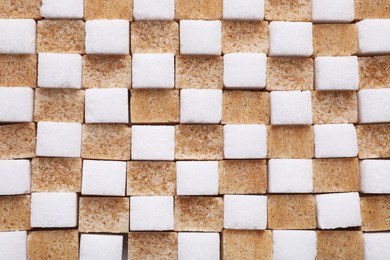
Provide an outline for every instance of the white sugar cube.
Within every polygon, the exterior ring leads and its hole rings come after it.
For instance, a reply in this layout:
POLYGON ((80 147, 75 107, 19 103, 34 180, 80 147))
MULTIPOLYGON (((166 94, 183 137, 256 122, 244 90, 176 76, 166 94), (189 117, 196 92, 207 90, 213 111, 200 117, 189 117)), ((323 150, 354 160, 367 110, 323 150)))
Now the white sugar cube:
POLYGON ((180 92, 180 123, 200 123, 204 124, 206 123, 217 124, 221 121, 222 115, 222 90, 210 89, 182 89, 180 92))
POLYGON ((80 243, 80 260, 104 259, 117 260, 122 260, 123 244, 123 236, 119 235, 111 235, 89 234, 81 234, 80 243))
POLYGON ((390 160, 361 160, 360 163, 360 181, 361 191, 364 193, 383 193, 390 194, 390 160))
POLYGON ((359 54, 390 54, 390 19, 369 19, 358 22, 357 21, 358 38, 359 54))
POLYGON ((174 224, 174 219, 173 196, 136 196, 134 197, 130 197, 130 230, 173 230, 174 224))
POLYGON ((309 231, 287 230, 273 230, 272 234, 273 246, 273 259, 276 260, 288 259, 289 260, 304 260, 302 259, 312 260, 316 259, 317 251, 317 239, 315 231, 309 231))
POLYGON ((316 158, 339 157, 353 157, 357 156, 358 152, 357 134, 354 125, 350 124, 326 124, 322 125, 314 125, 314 134, 315 156, 316 158))
POLYGON ((312 160, 306 159, 271 159, 268 163, 268 191, 272 193, 309 193, 313 191, 313 177, 312 160))
POLYGON ((359 121, 359 123, 386 123, 390 122, 390 89, 364 89, 359 91, 358 94, 359 121))
POLYGON ((317 57, 315 60, 315 86, 316 90, 357 90, 359 83, 359 69, 358 60, 356 56, 347 56, 343 57, 317 57))
POLYGON ((132 88, 174 88, 174 54, 167 53, 165 54, 133 54, 132 61, 132 88))
POLYGON ((177 195, 218 195, 218 161, 177 161, 176 164, 176 175, 177 195))
POLYGON ((354 0, 312 0, 312 20, 316 22, 350 22, 354 20, 354 0))
POLYGON ((25 194, 30 192, 31 180, 31 168, 29 160, 0 160, 0 195, 8 195, 21 194, 25 194))
POLYGON ((227 88, 242 88, 263 89, 266 84, 266 61, 267 59, 265 53, 231 53, 224 55, 224 86, 227 88))
POLYGON ((89 89, 85 90, 85 123, 128 123, 129 121, 128 89, 124 88, 98 88, 96 89, 89 89))
POLYGON ((121 196, 125 196, 126 174, 126 162, 114 161, 107 161, 83 160, 82 185, 82 194, 91 195, 98 195, 121 196))
POLYGON ((221 55, 221 22, 219 21, 188 20, 181 20, 180 23, 180 54, 201 55, 221 55))
POLYGON ((265 158, 267 154, 267 142, 266 129, 265 125, 248 124, 248 125, 243 124, 241 125, 224 125, 224 155, 225 159, 242 159, 249 158, 247 159, 265 158))
POLYGON ((65 193, 43 192, 41 193, 32 193, 31 198, 31 226, 34 227, 46 228, 53 227, 77 227, 78 204, 77 193, 65 193))
POLYGON ((0 259, 9 260, 27 260, 27 232, 25 231, 15 231, 13 232, 0 232, 0 259))
POLYGON ((203 233, 193 232, 189 233, 185 232, 178 232, 178 259, 181 260, 220 260, 220 238, 218 233, 203 233))
POLYGON ((316 195, 317 221, 317 226, 322 229, 328 229, 343 228, 360 226, 362 222, 361 218, 360 207, 360 202, 359 193, 355 192, 349 193, 342 193, 326 194, 316 195))
POLYGON ((0 54, 35 54, 36 42, 36 22, 32 19, 0 19, 0 54))
POLYGON ((271 107, 270 112, 271 124, 276 125, 310 125, 312 122, 312 112, 311 91, 272 91, 270 94, 270 103, 271 107))
POLYGON ((129 47, 130 43, 129 36, 130 32, 129 25, 129 21, 125 20, 114 19, 112 20, 91 20, 86 22, 86 40, 85 38, 86 52, 88 54, 129 54, 129 47))
POLYGON ((11 87, 13 88, 5 87, 0 87, 0 122, 33 122, 34 95, 34 91, 30 88, 24 87, 11 87))
POLYGON ((46 122, 38 122, 37 129, 37 145, 36 152, 37 156, 58 157, 80 157, 81 151, 81 136, 82 128, 81 124, 77 123, 68 123, 46 122))
POLYGON ((310 56, 313 54, 312 31, 312 23, 306 22, 294 22, 272 21, 269 26, 270 56, 310 56))
POLYGON ((84 0, 42 0, 42 3, 40 11, 41 16, 45 18, 66 19, 82 19, 84 14, 84 0))
POLYGON ((231 229, 266 229, 267 225, 267 196, 251 195, 224 195, 224 228, 231 229))
POLYGON ((131 151, 133 160, 174 160, 175 131, 174 126, 132 126, 132 146, 131 151))
POLYGON ((264 20, 264 0, 223 0, 223 19, 240 20, 264 20))
POLYGON ((134 0, 133 5, 133 13, 135 21, 140 20, 174 20, 175 0, 134 0))
POLYGON ((390 259, 390 233, 388 232, 381 232, 379 233, 363 233, 364 251, 364 259, 367 260, 377 260, 390 259))
POLYGON ((81 55, 77 54, 68 54, 46 53, 40 53, 38 56, 38 86, 45 88, 81 88, 82 80, 82 59, 81 55))

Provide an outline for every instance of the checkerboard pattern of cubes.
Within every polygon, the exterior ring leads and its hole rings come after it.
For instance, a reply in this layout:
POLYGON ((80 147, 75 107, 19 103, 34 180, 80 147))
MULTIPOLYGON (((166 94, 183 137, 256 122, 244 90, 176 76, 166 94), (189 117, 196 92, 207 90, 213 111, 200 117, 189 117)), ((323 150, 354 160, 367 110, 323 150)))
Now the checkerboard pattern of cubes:
POLYGON ((0 260, 43 259, 100 259, 104 260, 143 259, 215 260, 222 259, 390 259, 390 0, 62 0, 0 0, 0 260))

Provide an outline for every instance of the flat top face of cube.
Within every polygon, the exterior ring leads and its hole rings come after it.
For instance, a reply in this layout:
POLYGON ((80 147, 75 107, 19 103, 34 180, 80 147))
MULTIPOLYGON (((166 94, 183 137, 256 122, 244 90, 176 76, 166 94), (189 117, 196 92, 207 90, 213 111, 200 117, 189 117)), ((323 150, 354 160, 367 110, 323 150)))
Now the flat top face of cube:
POLYGON ((0 45, 0 53, 11 54, 34 54, 36 45, 36 22, 32 19, 0 19, 0 34, 3 36, 0 45))
POLYGON ((364 251, 362 233, 361 231, 317 231, 317 257, 322 258, 332 258, 340 257, 343 259, 363 259, 364 255, 364 251), (350 242, 342 246, 342 241, 348 241, 350 242))
POLYGON ((361 188, 361 191, 365 193, 390 193, 390 184, 387 175, 390 169, 390 160, 361 160, 360 163, 361 188))
POLYGON ((165 0, 161 1, 151 0, 135 0, 133 4, 134 5, 133 10, 134 19, 137 21, 140 20, 173 20, 174 18, 175 0, 165 0))
POLYGON ((388 101, 390 98, 390 89, 363 89, 358 92, 359 108, 359 123, 375 123, 388 122, 390 119, 390 106, 388 101))
POLYGON ((72 0, 64 2, 65 1, 57 0, 43 0, 42 5, 40 11, 42 17, 47 18, 52 18, 56 19, 60 18, 65 19, 78 19, 83 18, 84 14, 84 1, 82 0, 72 0))
POLYGON ((0 230, 3 231, 28 230, 32 229, 31 228, 30 222, 31 204, 31 195, 20 195, 18 196, 1 196, 0 199, 0 230))
POLYGON ((102 235, 82 234, 80 240, 80 259, 89 259, 104 258, 121 259, 122 257, 123 236, 117 235, 102 235))
POLYGON ((30 192, 31 174, 31 168, 29 160, 0 160, 0 176, 2 181, 0 183, 0 195, 5 195, 24 194, 30 192))
POLYGON ((175 0, 175 18, 180 20, 187 19, 195 19, 214 20, 222 18, 223 7, 223 0, 175 0))
POLYGON ((320 22, 350 22, 354 20, 354 0, 328 0, 330 1, 312 0, 312 17, 313 21, 320 22))
POLYGON ((385 54, 390 53, 390 46, 389 48, 390 40, 390 36, 386 35, 386 33, 390 27, 390 19, 367 19, 361 21, 357 23, 358 36, 359 44, 359 53, 367 55, 370 54, 385 54))
POLYGON ((84 8, 85 6, 84 14, 86 20, 101 19, 123 19, 133 21, 133 1, 129 0, 113 0, 109 1, 101 0, 84 0, 85 3, 84 8))
POLYGON ((201 259, 220 259, 220 239, 218 233, 198 233, 194 232, 188 233, 182 232, 178 234, 178 259, 191 259, 194 257, 201 259))
POLYGON ((27 232, 25 231, 17 231, 13 232, 0 232, 0 257, 6 259, 26 259, 27 251, 27 232))
POLYGON ((21 87, 10 88, 6 87, 0 87, 0 122, 31 122, 32 118, 34 103, 34 92, 31 88, 21 87))
POLYGON ((130 232, 129 235, 128 244, 131 244, 133 246, 128 247, 128 254, 129 258, 137 258, 141 257, 150 258, 155 258, 164 257, 169 259, 173 258, 177 259, 178 249, 178 236, 176 232, 130 232), (145 250, 145 245, 148 245, 148 250, 145 250))
POLYGON ((299 231, 275 230, 272 235, 273 241, 273 257, 276 258, 301 259, 314 259, 317 254, 317 240, 315 231, 299 231))
POLYGON ((385 232, 381 233, 364 233, 363 235, 364 247, 364 255, 365 259, 385 258, 390 257, 390 250, 388 246, 387 246, 390 241, 390 233, 388 232, 385 232))
POLYGON ((242 20, 263 20, 264 16, 264 0, 247 0, 243 1, 237 0, 223 0, 223 19, 242 20))
POLYGON ((296 0, 292 1, 276 0, 266 0, 265 3, 265 20, 286 21, 311 21, 312 5, 312 0, 296 0))

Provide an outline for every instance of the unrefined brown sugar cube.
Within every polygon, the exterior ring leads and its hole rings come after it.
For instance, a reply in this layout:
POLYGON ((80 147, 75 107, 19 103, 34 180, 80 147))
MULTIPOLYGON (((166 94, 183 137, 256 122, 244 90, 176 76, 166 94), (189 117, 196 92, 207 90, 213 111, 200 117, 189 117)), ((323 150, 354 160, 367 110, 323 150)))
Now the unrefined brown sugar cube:
POLYGON ((128 238, 128 259, 131 260, 156 259, 177 259, 178 255, 178 250, 177 233, 173 232, 130 232, 128 238))
POLYGON ((386 0, 355 0, 355 19, 365 19, 369 18, 374 19, 386 19, 390 18, 390 1, 386 0))
POLYGON ((374 56, 372 57, 358 57, 359 67, 359 89, 384 88, 390 88, 390 56, 374 56))
POLYGON ((34 88, 36 87, 37 77, 37 55, 11 55, 7 54, 5 55, 0 55, 0 85, 10 87, 18 87, 22 86, 34 88))
POLYGON ((11 159, 26 158, 30 158, 35 156, 36 148, 36 128, 34 123, 22 123, 24 124, 2 125, 0 127, 0 159, 11 159))
POLYGON ((41 0, 16 0, 18 1, 10 0, 1 0, 0 3, 0 19, 24 19, 31 18, 36 19, 40 18, 40 12, 41 0))
POLYGON ((31 228, 30 223, 30 211, 31 199, 30 195, 21 195, 19 196, 0 196, 0 231, 28 230, 31 228))
POLYGON ((102 19, 123 19, 133 21, 133 0, 85 0, 84 11, 84 15, 86 20, 102 19))
POLYGON ((175 0, 175 18, 182 20, 186 19, 197 20, 201 19, 206 20, 217 20, 222 18, 222 9, 223 0, 175 0))
POLYGON ((386 231, 390 229, 390 196, 386 195, 382 196, 377 196, 361 197, 360 200, 362 220, 362 231, 386 231))
POLYGON ((317 231, 317 254, 316 259, 321 260, 333 259, 336 260, 350 259, 363 260, 363 241, 362 232, 358 231, 317 231))
POLYGON ((265 19, 269 21, 271 20, 292 21, 311 21, 312 5, 310 0, 292 0, 288 1, 282 0, 265 0, 265 19))
POLYGON ((386 158, 390 157, 390 124, 377 124, 375 125, 360 125, 356 126, 357 136, 358 137, 359 155, 358 153, 359 158, 386 158))

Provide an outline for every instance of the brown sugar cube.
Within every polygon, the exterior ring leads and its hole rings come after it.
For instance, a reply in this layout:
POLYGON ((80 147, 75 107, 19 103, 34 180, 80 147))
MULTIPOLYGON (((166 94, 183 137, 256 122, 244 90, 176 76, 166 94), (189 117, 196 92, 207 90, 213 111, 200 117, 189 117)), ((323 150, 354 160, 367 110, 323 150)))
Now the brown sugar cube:
POLYGON ((178 23, 174 21, 145 21, 141 22, 135 22, 131 23, 131 53, 172 53, 177 54, 179 51, 179 30, 178 23))
POLYGON ((195 160, 223 160, 223 125, 179 125, 175 127, 175 159, 180 160, 190 159, 195 160))
POLYGON ((363 241, 362 232, 358 231, 317 231, 317 253, 316 260, 326 260, 330 259, 337 260, 350 259, 359 260, 363 260, 363 241))
POLYGON ((300 58, 278 57, 271 57, 267 59, 267 80, 266 89, 270 91, 275 90, 312 90, 313 88, 314 73, 313 70, 313 59, 309 58, 300 58))
POLYGON ((314 154, 314 145, 313 141, 314 135, 312 126, 267 126, 267 140, 268 158, 313 158, 314 154))
POLYGON ((81 20, 42 20, 38 21, 37 30, 37 53, 46 52, 73 53, 85 53, 85 23, 81 20))
POLYGON ((224 160, 219 162, 219 194, 253 194, 266 193, 267 187, 267 168, 265 160, 224 160))
POLYGON ((223 250, 222 254, 224 259, 228 260, 239 259, 245 259, 272 260, 272 234, 270 230, 259 231, 251 230, 228 230, 224 229, 222 235, 222 246, 223 250))
POLYGON ((268 228, 273 229, 316 229, 316 210, 315 199, 313 195, 269 195, 268 198, 268 228))
POLYGON ((31 229, 30 222, 30 208, 31 200, 30 195, 21 195, 19 196, 0 196, 0 231, 28 230, 31 229))
POLYGON ((82 132, 82 158, 95 159, 120 160, 130 160, 130 155, 131 129, 127 125, 119 124, 84 124, 82 132))
POLYGON ((360 125, 356 126, 358 141, 359 151, 359 155, 358 153, 359 158, 386 158, 390 157, 390 124, 377 124, 375 125, 360 125))
POLYGON ((184 56, 178 55, 180 56, 176 56, 175 71, 175 82, 176 88, 182 89, 183 88, 194 88, 217 89, 223 89, 223 58, 220 56, 211 57, 203 56, 189 56, 191 55, 184 56))
POLYGON ((175 123, 179 122, 179 114, 180 110, 179 103, 179 90, 170 90, 148 89, 131 90, 131 123, 146 123, 150 124, 157 123, 175 123))
POLYGON ((35 156, 36 148, 36 128, 34 123, 25 123, 21 124, 4 125, 0 126, 0 159, 12 159, 27 158, 31 158, 35 156))
POLYGON ((357 123, 358 119, 358 111, 357 96, 355 91, 312 91, 312 104, 313 120, 313 124, 336 124, 357 123))
POLYGON ((314 24, 313 27, 313 50, 315 56, 350 56, 356 54, 358 50, 358 38, 356 26, 355 24, 314 24))
POLYGON ((390 229, 390 196, 386 196, 377 196, 361 197, 360 206, 361 204, 362 224, 362 231, 382 231, 390 229))
POLYGON ((269 21, 273 20, 294 21, 311 21, 312 17, 312 7, 311 0, 292 0, 288 1, 282 0, 265 0, 265 19, 269 21))
POLYGON ((156 259, 177 259, 178 255, 178 251, 177 233, 173 232, 130 232, 128 238, 128 259, 133 260, 156 259))
POLYGON ((176 231, 213 231, 218 232, 222 231, 223 227, 223 199, 219 197, 200 197, 180 196, 175 197, 174 222, 175 220, 174 229, 176 231))
POLYGON ((230 21, 224 20, 222 23, 222 53, 245 52, 253 52, 268 53, 269 48, 268 37, 268 23, 264 21, 230 21))
POLYGON ((121 19, 133 21, 133 1, 131 0, 85 0, 84 9, 84 16, 86 20, 101 19, 121 19))
POLYGON ((24 19, 31 18, 36 19, 40 18, 40 12, 41 0, 20 0, 16 1, 12 0, 1 0, 0 3, 0 19, 24 19))
POLYGON ((390 18, 390 1, 386 0, 355 0, 355 19, 360 19, 358 20, 370 18, 381 19, 383 19, 390 18))
POLYGON ((36 87, 37 75, 37 55, 9 55, 0 55, 0 85, 7 87, 15 87, 22 86, 34 88, 36 87))
POLYGON ((79 200, 79 232, 94 232, 117 233, 126 233, 129 229, 129 198, 119 197, 81 197, 79 200))
POLYGON ((358 57, 359 67, 359 77, 360 81, 359 86, 360 89, 383 88, 390 88, 390 56, 377 56, 373 57, 358 57))
POLYGON ((222 18, 222 4, 223 0, 175 0, 175 18, 180 20, 189 19, 217 20, 222 18))
POLYGON ((78 259, 79 254, 78 249, 79 240, 78 237, 78 230, 57 230, 53 231, 34 231, 28 234, 28 259, 32 260, 45 259, 78 259))

